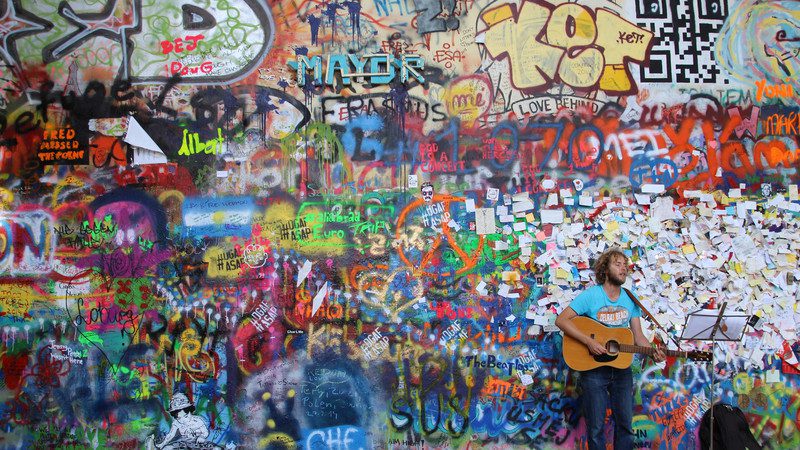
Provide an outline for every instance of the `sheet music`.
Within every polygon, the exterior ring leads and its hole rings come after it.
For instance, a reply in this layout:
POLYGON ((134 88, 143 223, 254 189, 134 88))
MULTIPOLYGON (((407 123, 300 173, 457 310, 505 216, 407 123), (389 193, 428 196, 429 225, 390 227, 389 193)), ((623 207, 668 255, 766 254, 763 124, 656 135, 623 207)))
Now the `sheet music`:
MULTIPOLYGON (((705 309, 693 313, 688 317, 686 325, 682 335, 682 339, 711 340, 711 333, 718 317, 719 313, 719 309, 705 309)), ((733 312, 724 315, 721 321, 715 337, 716 340, 740 340, 747 323, 749 316, 745 315, 733 315, 737 313, 733 312)))

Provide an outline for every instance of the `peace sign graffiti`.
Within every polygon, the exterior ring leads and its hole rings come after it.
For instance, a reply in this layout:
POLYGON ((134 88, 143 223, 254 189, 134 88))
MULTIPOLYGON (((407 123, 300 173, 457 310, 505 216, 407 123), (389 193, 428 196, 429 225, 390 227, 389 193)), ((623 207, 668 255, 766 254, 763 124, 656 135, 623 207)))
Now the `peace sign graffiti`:
POLYGON ((405 207, 399 215, 396 228, 395 247, 400 259, 412 270, 415 275, 423 275, 436 278, 462 275, 474 268, 482 252, 485 239, 483 235, 478 236, 476 248, 469 253, 462 248, 462 244, 456 238, 448 220, 441 220, 440 224, 432 225, 432 227, 441 226, 441 233, 437 233, 432 242, 426 249, 421 249, 421 255, 418 261, 412 261, 407 253, 409 248, 404 244, 408 243, 408 237, 403 235, 408 227, 406 220, 408 216, 420 208, 438 204, 442 205, 442 215, 447 219, 451 210, 451 204, 465 202, 465 198, 438 194, 434 194, 430 204, 421 198, 416 199, 405 207), (442 273, 438 273, 426 270, 433 262, 438 249, 444 240, 463 263, 461 268, 442 273))

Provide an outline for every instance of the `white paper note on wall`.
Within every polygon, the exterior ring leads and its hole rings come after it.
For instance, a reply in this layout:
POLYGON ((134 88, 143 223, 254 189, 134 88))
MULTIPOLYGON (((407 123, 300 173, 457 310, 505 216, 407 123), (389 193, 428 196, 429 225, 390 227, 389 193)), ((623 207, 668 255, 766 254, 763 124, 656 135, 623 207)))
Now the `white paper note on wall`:
POLYGON ((476 233, 479 235, 493 234, 497 232, 496 229, 494 209, 492 208, 475 208, 476 226, 476 233))
POLYGON ((563 210, 559 209, 551 210, 543 209, 540 211, 542 223, 549 223, 558 224, 563 223, 564 218, 564 214, 563 210))

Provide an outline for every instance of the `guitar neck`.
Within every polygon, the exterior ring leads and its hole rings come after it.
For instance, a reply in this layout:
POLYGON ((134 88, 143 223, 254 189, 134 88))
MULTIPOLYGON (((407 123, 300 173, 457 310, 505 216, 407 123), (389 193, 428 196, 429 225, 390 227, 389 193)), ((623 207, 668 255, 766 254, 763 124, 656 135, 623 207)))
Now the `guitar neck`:
MULTIPOLYGON (((656 349, 651 347, 633 345, 623 344, 619 344, 619 351, 627 353, 636 353, 649 355, 651 356, 655 354, 656 349)), ((683 358, 687 358, 689 353, 688 351, 676 351, 672 350, 662 349, 662 350, 666 356, 683 358)))

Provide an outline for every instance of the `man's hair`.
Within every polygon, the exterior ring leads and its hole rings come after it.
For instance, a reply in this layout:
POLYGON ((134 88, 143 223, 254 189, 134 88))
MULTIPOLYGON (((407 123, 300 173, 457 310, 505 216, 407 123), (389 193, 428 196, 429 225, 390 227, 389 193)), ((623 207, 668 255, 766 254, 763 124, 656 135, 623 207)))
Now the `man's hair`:
POLYGON ((607 274, 608 268, 612 261, 616 256, 620 256, 627 261, 628 259, 621 249, 617 248, 613 248, 606 251, 598 257, 593 267, 597 284, 601 285, 604 284, 607 278, 607 274))

